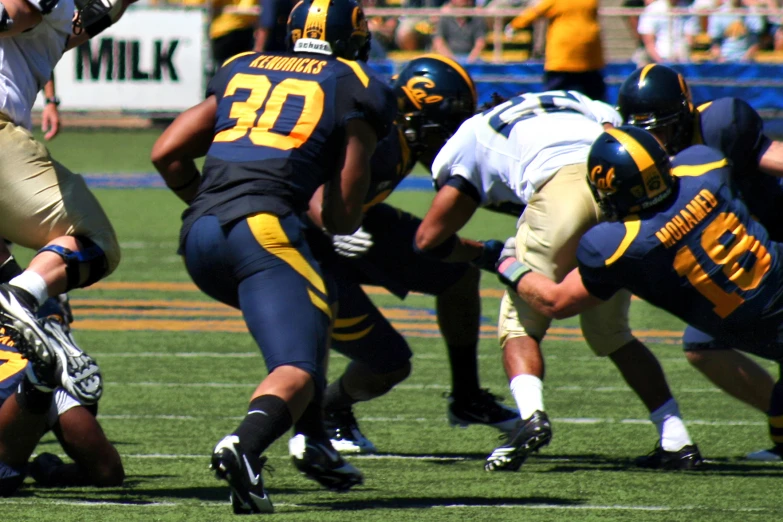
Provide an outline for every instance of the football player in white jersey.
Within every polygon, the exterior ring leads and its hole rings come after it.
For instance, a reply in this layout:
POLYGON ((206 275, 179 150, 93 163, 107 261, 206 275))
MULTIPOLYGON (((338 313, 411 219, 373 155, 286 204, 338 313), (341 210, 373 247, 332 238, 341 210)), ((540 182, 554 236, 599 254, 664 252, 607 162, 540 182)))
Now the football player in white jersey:
MULTIPOLYGON (((39 251, 25 271, 17 264, 4 242, 0 242, 0 323, 3 335, 0 339, 28 362, 24 367, 25 377, 4 403, 3 414, 0 424, 0 477, 8 477, 14 470, 9 466, 30 453, 37 442, 55 397, 54 391, 62 387, 80 405, 93 405, 102 395, 102 382, 96 362, 73 343, 66 321, 38 320, 36 316, 39 309, 49 298, 93 283, 111 273, 119 262, 119 247, 114 231, 98 201, 88 189, 82 177, 74 174, 53 159, 44 145, 31 135, 31 110, 37 94, 50 79, 55 66, 65 51, 87 40, 118 20, 131 0, 91 0, 77 6, 73 0, 0 0, 0 187, 0 237, 39 251)), ((57 412, 64 413, 57 399, 57 412)), ((9 377, 8 369, 0 377, 9 377)))
MULTIPOLYGON (((416 248, 447 261, 466 261, 478 256, 481 248, 473 241, 460 239, 454 234, 464 226, 478 207, 502 206, 507 203, 526 205, 516 233, 516 256, 530 267, 559 282, 576 264, 576 250, 579 237, 602 218, 587 183, 586 160, 592 142, 608 126, 621 124, 621 117, 612 107, 573 91, 553 91, 516 96, 467 120, 437 155, 431 169, 438 192, 416 235, 416 248)), ((677 452, 692 444, 660 365, 651 352, 632 335, 628 322, 630 293, 617 294, 602 306, 580 316, 582 333, 596 355, 609 356, 651 412, 651 418, 658 428, 662 444, 650 455, 638 461, 640 465, 659 468, 693 467, 692 459, 677 452)), ((495 449, 484 464, 487 471, 516 471, 530 453, 548 444, 553 432, 543 404, 544 361, 539 347, 551 321, 507 291, 502 300, 498 327, 504 365, 521 418, 505 444, 495 449)))

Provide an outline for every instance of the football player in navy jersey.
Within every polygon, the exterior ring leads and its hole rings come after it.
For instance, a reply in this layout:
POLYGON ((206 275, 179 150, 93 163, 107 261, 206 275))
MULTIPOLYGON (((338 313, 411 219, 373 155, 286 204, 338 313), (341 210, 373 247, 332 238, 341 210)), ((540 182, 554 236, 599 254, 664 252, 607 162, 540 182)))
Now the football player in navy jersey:
MULTIPOLYGON (((559 284, 535 272, 513 257, 504 257, 498 264, 499 277, 528 303, 547 316, 555 318, 568 317, 603 302, 621 289, 625 289, 656 306, 669 312, 721 342, 767 359, 779 361, 783 358, 783 291, 783 244, 772 241, 764 227, 753 219, 748 208, 737 195, 732 177, 742 176, 741 172, 732 172, 730 161, 717 150, 701 145, 688 148, 670 160, 668 153, 652 134, 634 126, 623 126, 607 131, 595 140, 588 159, 588 179, 596 199, 610 221, 595 226, 581 237, 577 254, 578 266, 559 284)), ((771 399, 771 409, 781 408, 783 387, 778 382, 771 399)), ((699 453, 694 445, 680 450, 699 453)))
MULTIPOLYGON (((390 90, 363 62, 369 50, 370 37, 363 11, 354 0, 303 0, 293 9, 288 22, 289 53, 242 53, 226 61, 209 84, 206 100, 180 115, 155 143, 151 158, 169 186, 189 207, 182 216, 181 249, 189 275, 207 295, 241 310, 249 330, 261 349, 269 372, 251 397, 248 414, 234 432, 220 441, 214 449, 211 466, 218 478, 228 481, 234 513, 272 512, 273 508, 262 482, 263 451, 302 417, 317 425, 325 379, 324 364, 333 314, 333 294, 303 236, 301 217, 315 191, 323 185, 322 207, 316 211, 324 227, 332 233, 350 234, 359 226, 370 177, 370 159, 377 142, 388 133, 397 108, 390 90), (192 159, 206 154, 202 177, 192 159), (316 413, 302 416, 306 409, 316 413)), ((332 489, 347 489, 362 481, 362 475, 332 448, 322 426, 311 427, 297 468, 332 489)))
MULTIPOLYGON (((783 144, 764 135, 762 119, 748 103, 737 98, 723 97, 694 108, 686 81, 675 69, 661 65, 648 65, 633 72, 622 84, 618 96, 618 108, 627 124, 645 128, 657 136, 672 155, 693 144, 705 144, 719 150, 730 159, 737 174, 732 180, 751 212, 765 227, 774 241, 783 240, 783 219, 779 210, 783 207, 783 144)), ((771 437, 775 446, 771 449, 752 453, 747 457, 756 460, 780 460, 783 455, 783 429, 774 427, 783 421, 783 410, 770 410, 769 400, 775 380, 765 370, 749 357, 689 325, 683 338, 686 355, 690 363, 726 392, 769 415, 771 437)))
POLYGON ((446 263, 415 253, 412 241, 421 220, 383 202, 419 161, 428 167, 443 144, 462 122, 475 113, 477 100, 473 80, 461 66, 449 58, 432 54, 410 60, 394 79, 393 88, 400 109, 397 123, 388 136, 379 142, 371 161, 371 184, 365 202, 365 216, 360 229, 352 235, 324 235, 319 226, 311 227, 308 238, 317 259, 337 283, 339 300, 337 320, 332 336, 332 348, 350 358, 351 362, 341 377, 328 386, 325 397, 325 422, 333 444, 340 452, 369 453, 376 451, 375 445, 362 434, 352 410, 353 404, 383 395, 409 375, 411 351, 407 343, 371 301, 362 288, 362 284, 384 287, 402 300, 411 290, 436 296, 438 319, 449 353, 452 389, 448 407, 448 417, 451 425, 485 424, 504 431, 513 430, 518 414, 498 401, 489 391, 480 388, 477 364, 477 350, 480 322, 479 269, 469 263, 446 263))

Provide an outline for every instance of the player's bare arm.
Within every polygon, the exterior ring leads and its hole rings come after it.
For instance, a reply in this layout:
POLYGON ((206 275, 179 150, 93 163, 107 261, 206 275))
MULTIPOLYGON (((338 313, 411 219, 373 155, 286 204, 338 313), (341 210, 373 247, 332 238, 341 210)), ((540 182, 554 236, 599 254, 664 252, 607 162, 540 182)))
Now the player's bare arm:
POLYGON ((437 256, 448 262, 470 262, 481 256, 484 248, 480 242, 466 239, 456 238, 455 234, 470 220, 478 207, 477 202, 473 199, 452 186, 446 185, 439 190, 434 199, 430 208, 417 231, 415 240, 417 249, 423 252, 432 252, 440 248, 451 248, 450 252, 446 252, 444 256, 437 256))
POLYGON ((363 213, 363 205, 370 183, 370 159, 375 149, 377 142, 377 136, 368 122, 357 119, 351 119, 346 126, 346 146, 344 160, 339 172, 323 189, 323 200, 321 212, 321 222, 328 231, 335 234, 351 234, 360 226, 363 213))
POLYGON ((773 141, 761 158, 759 162, 759 168, 765 173, 779 177, 783 177, 783 142, 779 141, 773 141))
POLYGON ((573 316, 602 303, 603 301, 589 293, 583 284, 578 269, 573 269, 561 283, 556 283, 544 275, 533 272, 526 273, 518 281, 515 289, 517 294, 540 313, 554 319, 561 319, 573 316))
POLYGON ((15 36, 23 32, 36 26, 42 19, 42 13, 26 0, 0 0, 0 38, 15 36))
POLYGON ((186 203, 190 203, 196 194, 201 176, 193 160, 205 155, 212 141, 217 102, 213 94, 197 105, 180 114, 155 142, 151 155, 151 160, 169 188, 186 203))

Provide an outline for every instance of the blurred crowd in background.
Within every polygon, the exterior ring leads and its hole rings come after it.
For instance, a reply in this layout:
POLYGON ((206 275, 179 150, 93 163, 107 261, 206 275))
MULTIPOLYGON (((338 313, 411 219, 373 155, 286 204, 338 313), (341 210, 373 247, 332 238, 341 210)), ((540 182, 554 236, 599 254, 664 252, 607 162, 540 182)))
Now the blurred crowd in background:
MULTIPOLYGON (((516 62, 534 59, 561 62, 564 55, 575 58, 553 65, 574 72, 588 71, 603 65, 603 55, 598 0, 385 0, 364 0, 365 8, 403 8, 411 11, 404 16, 370 16, 369 23, 373 36, 372 59, 409 59, 414 53, 435 52, 465 63, 497 60, 498 54, 492 54, 493 46, 502 43, 502 61, 516 62), (495 39, 495 19, 491 17, 449 15, 453 8, 488 8, 519 9, 519 16, 503 18, 503 35, 495 39), (439 15, 417 15, 414 10, 422 8, 441 11, 439 15), (549 52, 559 56, 551 59, 549 52)), ((783 34, 780 15, 772 15, 769 11, 779 10, 781 0, 625 0, 620 7, 639 9, 639 16, 623 16, 628 39, 637 42, 633 60, 636 64, 702 61, 729 62, 754 61, 762 51, 783 51, 783 34), (690 14, 672 17, 667 13, 673 9, 687 9, 690 14)), ((141 5, 181 5, 207 7, 210 22, 209 33, 213 58, 217 64, 238 52, 250 50, 276 51, 284 48, 286 18, 297 0, 140 0, 141 5)), ((775 58, 777 53, 764 53, 775 58)))

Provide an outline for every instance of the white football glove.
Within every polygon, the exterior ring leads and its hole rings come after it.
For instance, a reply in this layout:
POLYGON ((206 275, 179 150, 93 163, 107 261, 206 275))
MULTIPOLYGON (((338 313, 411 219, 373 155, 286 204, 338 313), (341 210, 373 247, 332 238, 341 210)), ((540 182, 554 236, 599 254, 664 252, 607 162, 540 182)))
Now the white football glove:
POLYGON ((372 236, 361 227, 350 235, 332 235, 332 241, 335 251, 341 256, 349 258, 358 258, 364 256, 374 244, 372 236))
POLYGON ((505 258, 512 258, 516 259, 516 245, 515 236, 513 236, 508 238, 505 242, 499 258, 501 260, 505 258))

